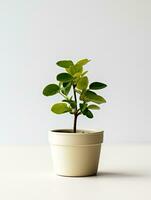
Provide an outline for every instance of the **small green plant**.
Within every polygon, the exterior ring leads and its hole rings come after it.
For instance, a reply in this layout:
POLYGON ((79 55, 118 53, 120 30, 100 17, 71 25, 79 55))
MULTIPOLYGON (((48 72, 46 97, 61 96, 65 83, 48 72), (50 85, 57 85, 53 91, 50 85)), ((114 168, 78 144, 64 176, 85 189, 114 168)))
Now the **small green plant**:
POLYGON ((89 118, 93 118, 93 114, 91 110, 98 110, 101 108, 97 105, 100 104, 105 103, 106 101, 103 97, 95 93, 94 90, 99 90, 105 88, 107 85, 103 83, 99 82, 93 82, 89 84, 89 81, 87 76, 86 75, 88 71, 84 71, 84 65, 91 61, 87 59, 82 59, 75 63, 72 62, 74 61, 68 60, 63 60, 59 61, 56 63, 57 65, 65 70, 65 72, 58 74, 56 78, 58 82, 58 84, 50 84, 46 86, 43 90, 43 95, 48 96, 54 96, 52 95, 60 94, 63 98, 64 99, 60 102, 55 104, 51 107, 51 111, 56 114, 60 114, 69 113, 73 115, 74 116, 73 131, 75 134, 77 130, 77 119, 79 115, 83 115, 89 118), (72 90, 72 95, 71 92, 71 88, 72 90))

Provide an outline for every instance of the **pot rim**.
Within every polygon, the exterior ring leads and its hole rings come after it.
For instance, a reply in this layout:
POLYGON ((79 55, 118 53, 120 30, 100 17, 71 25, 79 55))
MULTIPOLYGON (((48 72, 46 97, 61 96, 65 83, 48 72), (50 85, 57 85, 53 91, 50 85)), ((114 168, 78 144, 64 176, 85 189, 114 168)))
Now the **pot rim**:
POLYGON ((96 130, 88 129, 90 130, 86 129, 77 129, 78 132, 74 133, 69 131, 72 131, 72 129, 67 129, 69 128, 65 129, 64 128, 62 129, 57 129, 49 130, 48 132, 51 134, 64 135, 73 136, 74 134, 74 136, 78 135, 76 136, 82 135, 80 136, 84 135, 82 136, 87 135, 93 135, 104 134, 104 131, 102 130, 96 130))

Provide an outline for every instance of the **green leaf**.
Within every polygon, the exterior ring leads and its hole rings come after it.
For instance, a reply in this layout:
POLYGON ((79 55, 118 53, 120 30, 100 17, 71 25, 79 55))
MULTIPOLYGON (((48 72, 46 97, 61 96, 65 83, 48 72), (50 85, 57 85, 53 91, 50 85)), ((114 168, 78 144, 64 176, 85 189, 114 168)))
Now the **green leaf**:
POLYGON ((88 84, 88 79, 85 75, 85 77, 80 78, 77 84, 77 88, 81 90, 83 90, 87 88, 88 84))
POLYGON ((54 104, 51 108, 51 111, 55 113, 56 114, 63 114, 70 111, 70 108, 68 107, 66 103, 58 103, 54 104))
POLYGON ((76 72, 74 64, 72 67, 71 65, 68 69, 67 67, 66 70, 69 74, 74 75, 76 72))
POLYGON ((87 64, 87 63, 91 61, 91 60, 86 59, 83 59, 79 60, 76 64, 76 66, 83 66, 87 64))
POLYGON ((57 94, 59 91, 59 86, 55 84, 50 84, 46 86, 43 90, 43 95, 47 96, 51 96, 57 94))
POLYGON ((83 66, 77 64, 76 66, 75 64, 75 69, 76 73, 82 73, 83 71, 83 66))
POLYGON ((75 101, 71 101, 70 104, 70 105, 72 108, 76 108, 77 105, 75 101))
POLYGON ((85 71, 80 75, 83 76, 89 72, 87 71, 85 71))
POLYGON ((103 83, 99 82, 94 82, 90 84, 89 88, 93 90, 103 89, 103 88, 107 87, 107 85, 103 83))
POLYGON ((64 82, 62 83, 63 87, 66 87, 70 84, 72 83, 69 82, 64 82))
POLYGON ((61 73, 57 75, 57 80, 61 82, 68 82, 72 80, 73 78, 70 74, 66 73, 61 73))
POLYGON ((89 118, 93 118, 93 114, 92 113, 88 108, 86 103, 81 103, 79 104, 80 108, 80 109, 83 115, 87 116, 89 118))
POLYGON ((88 117, 89 118, 93 118, 93 114, 88 108, 84 111, 84 115, 88 117))
MULTIPOLYGON (((85 97, 85 94, 86 90, 83 90, 81 93, 79 92, 80 96, 80 100, 83 101, 87 102, 85 101, 87 101, 85 97)), ((79 91, 81 90, 77 90, 79 91)))
POLYGON ((74 66, 73 61, 72 64, 70 66, 66 67, 66 71, 70 74, 73 75, 77 73, 81 73, 82 75, 83 70, 83 66, 87 64, 90 60, 86 59, 81 59, 83 60, 79 60, 74 66))
POLYGON ((68 95, 69 91, 70 93, 71 86, 71 82, 65 82, 64 81, 63 86, 61 90, 63 94, 68 95))
POLYGON ((66 68, 66 70, 69 74, 74 75, 77 73, 82 73, 83 71, 83 67, 79 65, 74 65, 72 66, 68 67, 70 68, 66 68))
POLYGON ((85 103, 80 103, 79 106, 82 113, 84 114, 85 109, 87 108, 87 104, 85 103))
POLYGON ((78 72, 74 74, 73 77, 76 78, 80 78, 81 74, 81 72, 78 72))
POLYGON ((100 107, 94 104, 92 104, 88 106, 88 109, 93 110, 99 110, 100 108, 100 107))
POLYGON ((83 66, 87 64, 90 60, 86 59, 82 59, 78 61, 75 65, 75 73, 79 73, 78 72, 82 73, 83 71, 83 66))
POLYGON ((70 104, 70 105, 73 109, 76 108, 76 104, 77 105, 75 101, 71 100, 68 100, 64 99, 63 102, 66 102, 70 104))
POLYGON ((69 68, 69 67, 74 65, 72 61, 70 60, 60 60, 62 61, 58 61, 56 64, 61 67, 65 68, 69 68))
POLYGON ((81 94, 80 99, 88 102, 91 101, 98 104, 105 103, 106 101, 102 96, 98 95, 95 93, 89 90, 87 90, 81 94))

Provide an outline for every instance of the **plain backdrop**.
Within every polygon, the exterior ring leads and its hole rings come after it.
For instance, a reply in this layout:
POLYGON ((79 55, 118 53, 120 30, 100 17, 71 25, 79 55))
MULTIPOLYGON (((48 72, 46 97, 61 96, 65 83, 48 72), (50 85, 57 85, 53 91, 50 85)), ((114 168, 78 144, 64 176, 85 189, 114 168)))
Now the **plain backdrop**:
POLYGON ((41 95, 43 87, 49 83, 55 82, 55 76, 62 70, 54 64, 57 60, 66 59, 72 59, 75 61, 82 58, 87 58, 93 60, 85 67, 89 72, 90 81, 100 81, 108 84, 108 87, 100 92, 107 100, 107 104, 102 105, 100 111, 96 111, 94 119, 88 119, 84 117, 80 117, 78 123, 78 128, 95 129, 103 129, 105 132, 105 143, 134 143, 151 142, 150 114, 151 110, 151 96, 150 92, 151 80, 151 5, 151 1, 147 0, 57 0, 0 0, 0 144, 47 144, 47 130, 55 128, 72 128, 73 118, 67 114, 58 116, 50 112, 50 105, 55 102, 59 102, 61 98, 58 96, 47 98, 41 95))

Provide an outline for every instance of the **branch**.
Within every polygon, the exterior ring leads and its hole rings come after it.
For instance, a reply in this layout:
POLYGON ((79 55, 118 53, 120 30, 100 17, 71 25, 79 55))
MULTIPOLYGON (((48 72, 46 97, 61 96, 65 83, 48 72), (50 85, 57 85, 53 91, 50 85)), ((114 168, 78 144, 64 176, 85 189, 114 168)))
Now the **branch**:
POLYGON ((66 100, 69 100, 69 97, 65 95, 60 91, 59 94, 63 96, 66 100))

